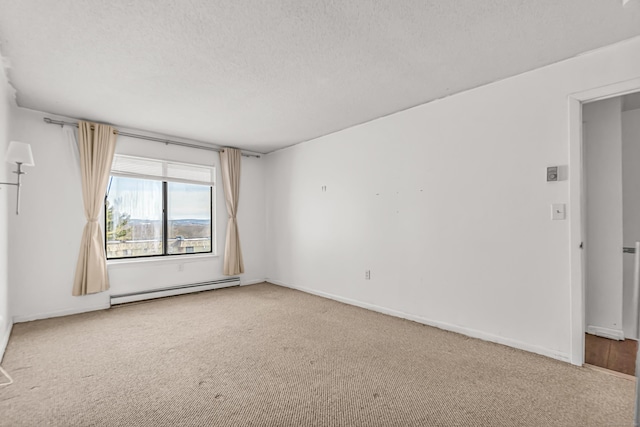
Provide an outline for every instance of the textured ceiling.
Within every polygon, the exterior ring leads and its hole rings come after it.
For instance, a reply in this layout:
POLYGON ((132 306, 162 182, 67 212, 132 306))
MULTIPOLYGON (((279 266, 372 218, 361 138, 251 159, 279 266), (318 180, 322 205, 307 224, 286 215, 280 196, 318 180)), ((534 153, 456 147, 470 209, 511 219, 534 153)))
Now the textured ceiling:
POLYGON ((633 1, 623 8, 621 0, 372 0, 350 1, 326 0, 238 0, 142 1, 0 0, 0 50, 9 63, 8 78, 17 91, 18 106, 72 117, 90 119, 140 129, 265 152, 313 138, 448 95, 561 60, 589 50, 640 35, 640 2, 633 1))

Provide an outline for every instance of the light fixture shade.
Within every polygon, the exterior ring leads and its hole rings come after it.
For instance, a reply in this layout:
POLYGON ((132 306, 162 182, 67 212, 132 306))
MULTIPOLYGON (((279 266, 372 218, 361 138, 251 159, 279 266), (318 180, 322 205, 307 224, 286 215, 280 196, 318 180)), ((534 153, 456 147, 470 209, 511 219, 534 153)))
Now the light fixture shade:
POLYGON ((30 144, 16 141, 11 141, 7 150, 6 159, 8 163, 20 163, 25 166, 35 166, 30 144))

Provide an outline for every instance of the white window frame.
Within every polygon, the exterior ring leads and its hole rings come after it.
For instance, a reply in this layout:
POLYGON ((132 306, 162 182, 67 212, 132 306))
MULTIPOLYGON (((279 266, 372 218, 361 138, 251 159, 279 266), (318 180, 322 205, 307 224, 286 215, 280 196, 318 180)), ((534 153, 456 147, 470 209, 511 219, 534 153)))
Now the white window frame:
MULTIPOLYGON (((167 252, 166 244, 168 239, 166 227, 163 225, 163 254, 150 255, 126 256, 106 259, 110 263, 133 262, 140 261, 161 260, 217 256, 216 204, 216 187, 215 183, 216 173, 215 166, 211 165, 194 164, 160 159, 119 154, 115 154, 110 173, 110 177, 120 177, 153 180, 164 182, 163 188, 172 182, 201 185, 210 187, 211 250, 207 252, 179 253, 171 254, 167 252), (193 176, 181 176, 177 172, 181 169, 187 173, 191 170, 193 176), (155 165, 155 173, 150 173, 151 169, 144 170, 145 165, 153 169, 155 165), (139 168, 135 170, 137 161, 139 168)), ((105 255, 107 242, 106 237, 107 233, 106 214, 105 209, 104 220, 105 255)), ((167 212, 163 212, 163 224, 168 222, 167 212)), ((168 203, 164 199, 168 194, 163 191, 163 204, 168 203)), ((105 207, 107 196, 105 195, 105 207)))

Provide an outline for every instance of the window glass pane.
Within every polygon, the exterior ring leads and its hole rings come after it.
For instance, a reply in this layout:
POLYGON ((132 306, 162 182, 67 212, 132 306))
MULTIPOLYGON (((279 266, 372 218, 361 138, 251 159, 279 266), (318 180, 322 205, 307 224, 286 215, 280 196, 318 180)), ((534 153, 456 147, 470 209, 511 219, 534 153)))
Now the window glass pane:
POLYGON ((119 177, 110 177, 106 209, 106 238, 107 258, 117 258, 156 255, 163 255, 162 216, 163 205, 162 198, 162 182, 158 181, 119 177))
POLYGON ((168 235, 167 250, 168 254, 211 252, 211 187, 202 185, 168 182, 168 235))

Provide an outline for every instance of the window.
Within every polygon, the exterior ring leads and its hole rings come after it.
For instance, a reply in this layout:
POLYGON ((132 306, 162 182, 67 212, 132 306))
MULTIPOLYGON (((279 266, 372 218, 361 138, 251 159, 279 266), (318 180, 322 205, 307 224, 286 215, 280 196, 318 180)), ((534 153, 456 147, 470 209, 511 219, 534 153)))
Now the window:
POLYGON ((105 240, 107 259, 176 255, 213 252, 213 221, 214 183, 215 171, 213 167, 183 164, 172 162, 119 155, 115 155, 105 201, 105 240))

